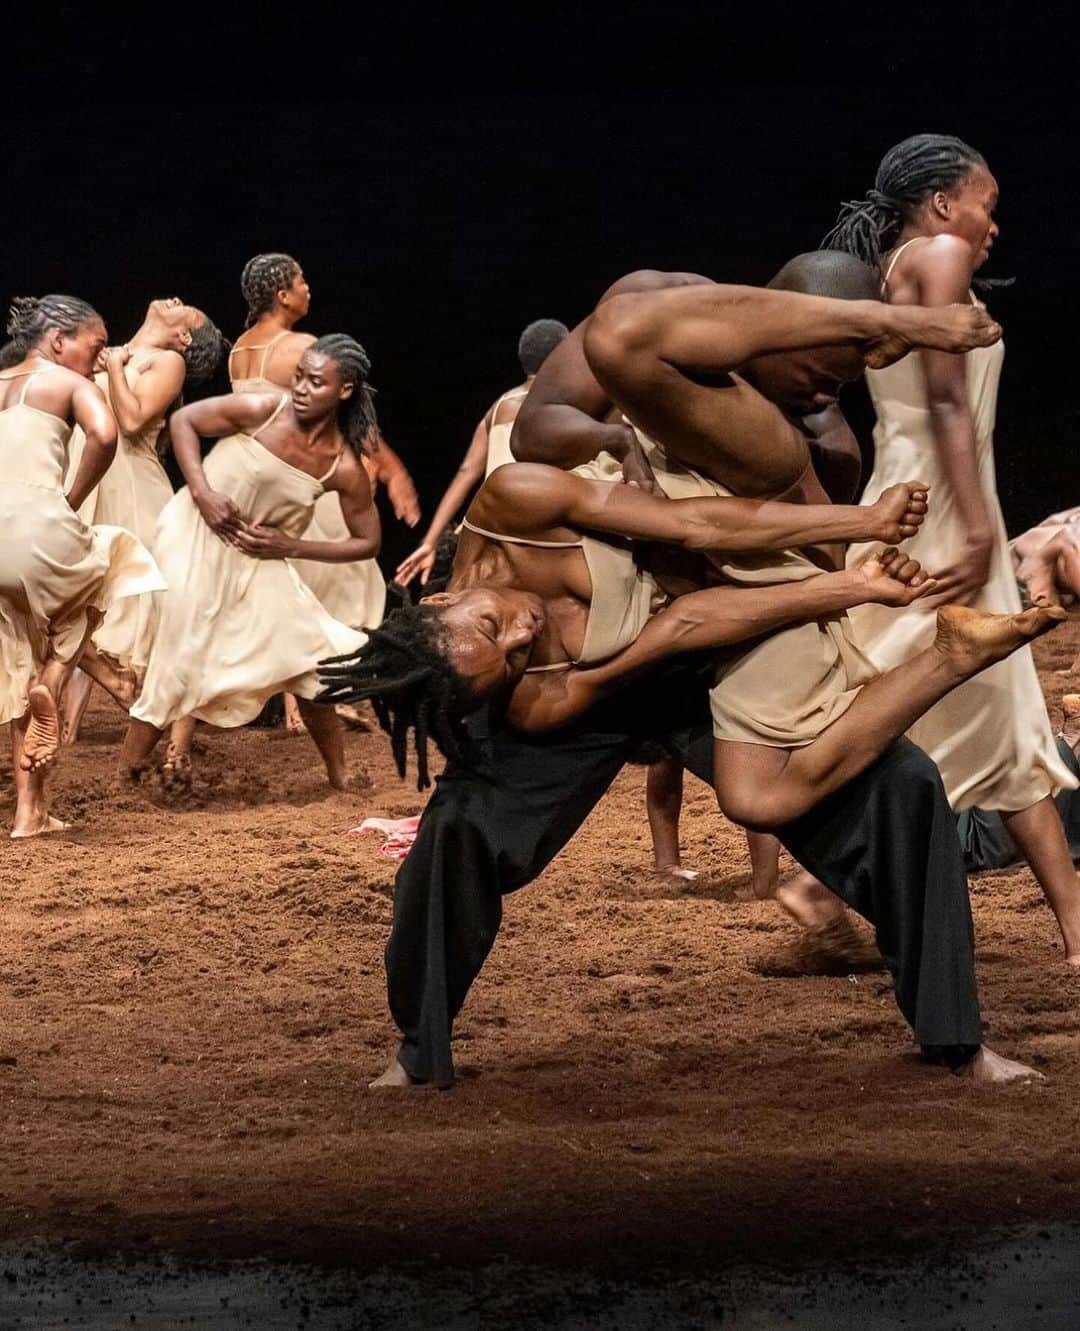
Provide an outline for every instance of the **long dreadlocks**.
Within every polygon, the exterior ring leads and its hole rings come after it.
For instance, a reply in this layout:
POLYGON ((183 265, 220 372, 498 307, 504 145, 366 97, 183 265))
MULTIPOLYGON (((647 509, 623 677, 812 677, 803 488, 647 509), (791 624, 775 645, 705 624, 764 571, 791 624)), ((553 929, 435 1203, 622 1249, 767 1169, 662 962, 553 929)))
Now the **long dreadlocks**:
POLYGON ((821 249, 846 251, 874 267, 878 266, 882 255, 891 248, 903 226, 927 198, 938 190, 951 191, 967 177, 974 167, 987 164, 981 154, 958 138, 948 135, 920 134, 908 138, 891 148, 882 159, 876 174, 874 186, 863 199, 843 203, 836 225, 821 242, 821 249))
POLYGON ((317 701, 329 704, 370 699, 382 729, 388 734, 399 776, 405 777, 409 731, 414 733, 418 791, 429 787, 428 742, 432 739, 446 758, 467 762, 470 742, 461 718, 473 708, 467 682, 453 669, 444 652, 436 608, 406 602, 386 615, 381 627, 368 631, 368 640, 356 653, 330 658, 320 663, 319 676, 327 687, 317 701))
POLYGON ((347 334, 327 334, 317 339, 307 351, 327 356, 335 362, 344 381, 353 385, 353 394, 339 405, 338 422, 345 441, 358 453, 375 453, 378 449, 378 425, 373 399, 374 390, 370 387, 367 378, 371 365, 369 358, 361 345, 347 334))

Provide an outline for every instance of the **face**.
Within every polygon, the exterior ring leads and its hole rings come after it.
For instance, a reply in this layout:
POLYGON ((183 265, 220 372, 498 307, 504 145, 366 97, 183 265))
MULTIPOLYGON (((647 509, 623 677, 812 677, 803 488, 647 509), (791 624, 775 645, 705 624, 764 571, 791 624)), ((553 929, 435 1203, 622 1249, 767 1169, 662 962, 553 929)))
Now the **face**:
POLYGON ((989 169, 979 163, 951 193, 940 192, 933 197, 933 206, 946 231, 965 239, 971 246, 976 270, 986 262, 999 230, 994 214, 998 201, 998 184, 989 169))
POLYGON ((310 305, 310 289, 302 270, 298 269, 289 286, 278 294, 282 303, 290 313, 300 319, 308 313, 310 305))
POLYGON ((182 354, 191 341, 192 332, 206 322, 205 313, 195 307, 184 304, 181 298, 175 296, 152 301, 149 308, 151 314, 157 317, 168 331, 168 347, 182 354))
POLYGON ((543 601, 533 593, 505 587, 475 587, 464 591, 441 593, 426 598, 424 603, 438 606, 440 619, 446 631, 448 658, 455 669, 471 686, 474 697, 479 701, 496 695, 515 684, 521 677, 527 665, 532 646, 543 630, 546 622, 543 601))
POLYGON ((79 326, 73 333, 64 333, 54 329, 50 336, 50 346, 55 362, 87 378, 91 378, 100 353, 107 344, 107 331, 103 322, 96 320, 79 326))
POLYGON ((770 400, 790 416, 800 418, 818 413, 835 403, 843 386, 860 378, 865 368, 861 354, 856 348, 836 346, 757 357, 748 369, 754 385, 770 400))
POLYGON ((292 390, 292 403, 297 418, 302 421, 314 421, 336 412, 339 403, 352 395, 353 385, 343 380, 336 362, 328 356, 308 349, 301 357, 294 375, 292 390))

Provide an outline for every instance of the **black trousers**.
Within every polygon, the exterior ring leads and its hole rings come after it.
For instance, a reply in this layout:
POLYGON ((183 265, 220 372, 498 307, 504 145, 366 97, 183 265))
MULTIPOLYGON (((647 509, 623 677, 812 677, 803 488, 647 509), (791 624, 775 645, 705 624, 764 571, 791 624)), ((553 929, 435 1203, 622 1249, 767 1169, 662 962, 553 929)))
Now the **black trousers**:
MULTIPOLYGON (((451 1025, 495 940, 502 916, 502 896, 532 881, 573 835, 644 739, 658 739, 702 780, 712 783, 713 747, 705 672, 686 670, 651 679, 591 712, 577 726, 540 739, 522 737, 480 718, 473 730, 479 754, 468 770, 449 764, 423 816, 417 838, 397 877, 393 926, 386 953, 390 1009, 404 1037, 398 1058, 418 1080, 442 1086, 452 1083, 451 1025)), ((895 979, 897 1001, 921 1046, 955 1066, 969 1058, 981 1042, 981 1024, 974 973, 972 924, 959 841, 937 768, 918 747, 900 739, 864 773, 777 834, 792 856, 875 926, 879 947, 895 979)))

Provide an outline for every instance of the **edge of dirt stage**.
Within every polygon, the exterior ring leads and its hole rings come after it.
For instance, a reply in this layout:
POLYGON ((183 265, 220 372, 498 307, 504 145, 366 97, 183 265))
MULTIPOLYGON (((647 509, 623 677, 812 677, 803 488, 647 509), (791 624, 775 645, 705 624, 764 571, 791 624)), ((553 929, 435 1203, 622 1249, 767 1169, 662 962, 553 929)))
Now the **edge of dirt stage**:
MULTIPOLYGON (((991 1045, 1037 1066, 1046 1083, 981 1093, 917 1059, 885 978, 767 979, 753 965, 793 936, 771 905, 734 899, 749 870, 741 835, 720 819, 706 789, 689 783, 683 827, 687 862, 712 876, 681 891, 650 879, 641 769, 627 769, 573 844, 536 884, 508 900, 504 930, 458 1025, 459 1086, 451 1093, 368 1093, 393 1046, 381 974, 395 864, 377 855, 377 840, 342 835, 367 814, 401 816, 420 807, 414 789, 394 778, 381 736, 350 734, 350 759, 375 785, 327 795, 313 746, 275 732, 199 730, 195 794, 185 808, 169 808, 144 793, 115 795, 109 774, 121 728, 120 713, 101 703, 54 779, 56 812, 80 824, 72 840, 6 846, 4 928, 0 936, 0 1242, 78 1256, 171 1254, 186 1261, 243 1257, 366 1267, 415 1261, 561 1263, 615 1272, 726 1258, 908 1250, 1008 1226, 1080 1221, 1079 974, 1062 966, 1052 917, 1027 870, 996 872, 973 881, 979 979, 991 1045)), ((1080 619, 1036 646, 1053 721, 1069 681, 1055 674, 1080 648, 1080 619)))

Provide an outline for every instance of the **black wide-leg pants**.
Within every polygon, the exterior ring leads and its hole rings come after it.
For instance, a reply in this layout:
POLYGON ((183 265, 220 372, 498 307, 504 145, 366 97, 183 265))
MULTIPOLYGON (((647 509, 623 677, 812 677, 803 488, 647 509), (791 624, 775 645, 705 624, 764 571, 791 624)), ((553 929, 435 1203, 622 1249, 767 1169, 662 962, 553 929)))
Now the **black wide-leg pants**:
MULTIPOLYGON (((644 739, 658 739, 704 781, 712 783, 713 741, 707 703, 707 674, 687 670, 651 680, 592 711, 575 727, 533 740, 480 720, 474 727, 477 755, 469 770, 450 763, 424 813, 416 840, 396 879, 394 919, 386 955, 390 1010, 404 1037, 398 1058, 412 1077, 439 1086, 452 1083, 451 1026, 493 944, 502 918, 502 896, 531 882, 567 843, 644 739)), ((897 1000, 919 1043, 954 1066, 970 1057, 982 1039, 974 971, 972 924, 960 844, 937 768, 917 746, 900 739, 865 772, 776 834, 795 859, 875 926, 879 947, 894 977, 897 1000)))

